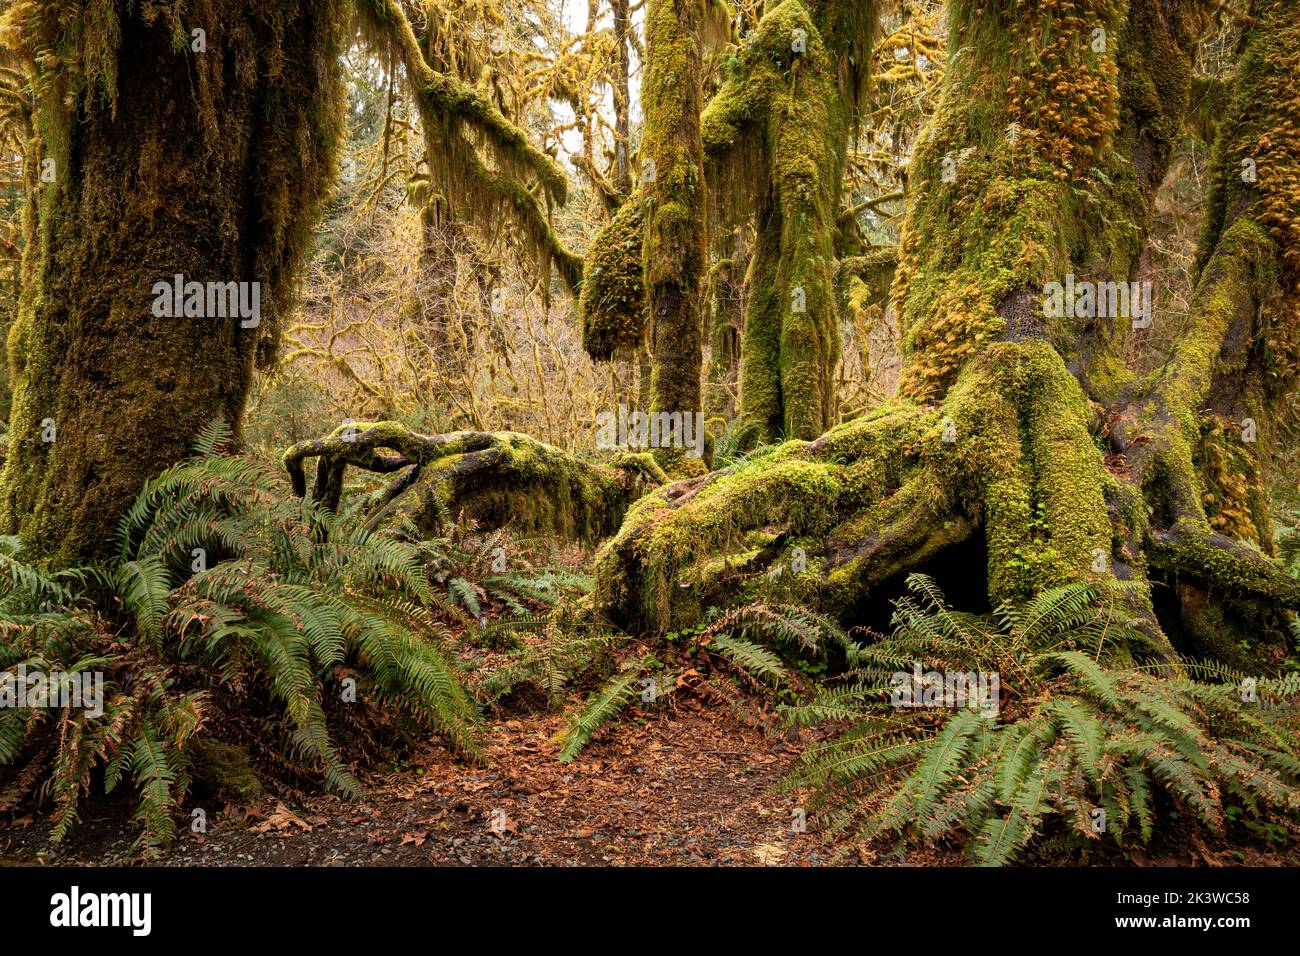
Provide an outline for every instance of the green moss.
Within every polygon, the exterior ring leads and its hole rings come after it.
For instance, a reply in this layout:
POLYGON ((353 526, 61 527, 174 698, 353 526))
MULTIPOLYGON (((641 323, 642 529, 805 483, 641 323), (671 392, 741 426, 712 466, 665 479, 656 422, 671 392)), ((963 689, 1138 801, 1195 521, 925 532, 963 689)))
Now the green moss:
POLYGON ((593 359, 607 360, 620 352, 633 352, 643 344, 647 310, 642 257, 645 223, 643 211, 645 197, 635 192, 620 208, 614 217, 596 233, 587 254, 584 279, 579 300, 584 348, 593 359))
POLYGON ((1235 546, 1224 538, 1205 533, 1195 526, 1180 525, 1157 535, 1151 546, 1154 558, 1164 567, 1197 580, 1211 580, 1239 602, 1263 597, 1275 607, 1300 607, 1300 584, 1277 565, 1260 557, 1258 553, 1247 547, 1235 546))
POLYGON ((814 442, 788 441, 739 466, 655 491, 632 507, 619 534, 603 548, 597 560, 597 604, 616 620, 661 630, 689 621, 717 581, 739 582, 730 595, 797 597, 827 609, 848 610, 872 589, 982 529, 989 549, 990 600, 1019 599, 1068 580, 1111 576, 1113 560, 1133 561, 1109 519, 1106 494, 1115 488, 1087 426, 1090 411, 1081 389, 1049 342, 992 344, 969 368, 942 409, 925 410, 906 404, 889 405, 834 429, 814 442), (798 541, 811 574, 789 579, 766 573, 783 566, 798 541), (765 546, 755 555, 752 534, 762 531, 778 549, 765 546))
POLYGON ((263 786, 249 755, 242 748, 211 738, 201 738, 194 739, 189 751, 192 762, 192 774, 196 791, 214 796, 223 801, 247 800, 263 794, 263 786))
MULTIPOLYGON (((1152 639, 1165 647, 1147 582, 1148 569, 1213 583, 1212 601, 1226 628, 1245 602, 1289 606, 1296 588, 1241 545, 1213 534, 1213 527, 1257 541, 1266 537, 1262 466, 1273 431, 1261 419, 1258 450, 1235 439, 1239 415, 1274 417, 1269 398, 1291 375, 1296 337, 1287 250, 1290 227, 1251 189, 1233 209, 1247 214, 1215 231, 1216 250, 1202 274, 1187 336, 1148 396, 1123 366, 1130 316, 1047 316, 1041 306, 1041 287, 1066 275, 1111 283, 1136 279, 1152 206, 1187 104, 1196 39, 1210 4, 1160 5, 1154 0, 1062 0, 1026 5, 1004 0, 970 0, 950 5, 950 59, 940 106, 910 160, 908 208, 894 290, 907 340, 901 402, 807 442, 786 442, 742 467, 661 489, 633 508, 623 528, 597 559, 597 604, 619 624, 661 630, 699 614, 699 601, 792 597, 847 615, 880 587, 978 532, 986 538, 990 602, 1020 600, 1060 583, 1093 577, 1134 582, 1128 605, 1152 639), (796 541, 817 573, 796 580, 766 573, 785 564, 796 541), (825 510, 805 509, 799 480, 831 482, 825 510), (1127 447, 1127 454, 1102 458, 1107 426, 1127 447), (1105 27, 1108 48, 1091 50, 1091 29, 1105 27), (774 493, 789 500, 789 511, 770 511, 774 493), (1119 403, 1123 414, 1111 417, 1096 399, 1119 403), (1166 531, 1176 520, 1186 532, 1175 542, 1166 531)), ((781 4, 769 11, 772 46, 764 50, 761 27, 704 119, 704 142, 722 181, 746 190, 807 174, 797 156, 818 156, 818 109, 787 97, 808 92, 818 62, 787 57, 780 32, 804 19, 802 5, 781 4), (768 109, 777 101, 805 120, 800 153, 778 154, 768 109)), ((774 187, 772 204, 759 210, 742 376, 745 407, 773 436, 790 427, 788 383, 810 381, 785 366, 788 328, 816 341, 814 326, 790 322, 783 312, 792 271, 817 289, 817 199, 805 188, 788 204, 774 187), (790 209, 803 231, 787 243, 790 209)), ((1270 39, 1247 83, 1270 91, 1271 118, 1256 134, 1275 130, 1269 196, 1300 192, 1286 157, 1294 157, 1291 88, 1298 64, 1270 39)), ((1257 11, 1276 17, 1273 0, 1256 0, 1257 11)), ((723 188, 722 222, 736 196, 723 188)))
MULTIPOLYGON (((922 441, 924 412, 900 405, 839 426, 814 442, 788 441, 733 467, 654 490, 632 505, 618 534, 603 546, 596 558, 596 606, 617 622, 663 631, 695 618, 710 585, 742 566, 748 576, 769 571, 771 562, 788 564, 788 549, 801 542, 809 570, 799 577, 798 593, 810 601, 826 589, 826 540, 853 541, 853 531, 843 523, 856 517, 865 501, 887 496, 919 457, 914 450, 922 441), (761 540, 762 567, 754 566, 755 540, 761 540), (781 543, 781 551, 766 553, 772 543, 781 543)), ((753 580, 750 592, 759 593, 767 585, 753 580)))
POLYGON ((15 388, 10 449, 0 481, 0 529, 22 534, 31 554, 59 564, 82 562, 110 551, 114 524, 147 479, 188 454, 192 439, 219 415, 238 428, 254 367, 272 361, 282 320, 293 306, 296 282, 319 211, 334 179, 344 96, 337 65, 347 24, 338 0, 308 3, 232 0, 209 5, 222 30, 209 32, 207 53, 194 54, 173 44, 175 22, 190 26, 185 4, 71 4, 44 0, 11 7, 8 13, 37 69, 35 118, 43 151, 53 161, 56 178, 38 192, 39 240, 26 249, 24 301, 9 340, 15 388), (180 272, 197 281, 260 282, 262 314, 257 328, 240 328, 237 321, 154 317, 152 286, 180 272), (43 421, 55 422, 56 442, 42 442, 43 421))

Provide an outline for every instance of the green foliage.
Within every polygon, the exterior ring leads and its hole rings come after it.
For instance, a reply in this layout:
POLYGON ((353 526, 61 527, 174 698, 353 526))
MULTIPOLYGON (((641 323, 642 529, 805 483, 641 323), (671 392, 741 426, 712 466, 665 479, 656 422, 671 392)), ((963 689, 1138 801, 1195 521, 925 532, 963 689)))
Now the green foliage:
POLYGON ((714 467, 719 469, 742 463, 751 451, 761 452, 766 447, 761 441, 763 431, 760 425, 750 417, 743 415, 737 415, 725 424, 725 428, 714 437, 714 467))
MULTIPOLYGON (((715 614, 713 622, 689 632, 668 634, 668 640, 685 639, 679 653, 695 655, 698 664, 708 663, 740 674, 767 692, 789 685, 792 679, 783 657, 824 657, 832 646, 846 652, 854 650, 847 636, 832 619, 800 607, 755 602, 715 614)), ((652 686, 653 697, 645 702, 652 703, 677 693, 681 686, 669 665, 654 655, 644 655, 626 661, 574 714, 562 736, 561 761, 570 762, 599 732, 633 702, 637 687, 652 686), (651 671, 659 672, 652 685, 642 684, 651 671)), ((608 650, 616 643, 614 637, 587 638, 587 644, 553 628, 551 639, 542 646, 554 648, 544 660, 550 665, 564 653, 588 665, 592 647, 608 650)), ((536 668, 539 657, 525 658, 536 668)))
POLYGON ((1108 836, 1116 842, 1152 840, 1158 820, 1173 807, 1215 832, 1223 828, 1226 807, 1257 822, 1279 811, 1287 826, 1300 809, 1300 755, 1293 690, 1286 682, 1259 680, 1259 703, 1244 702, 1242 676, 1207 667, 1136 664, 1132 651, 1144 640, 1125 610, 1125 589, 1080 582, 1047 591, 1022 606, 1002 605, 987 619, 951 610, 932 580, 915 574, 909 580, 910 595, 897 602, 893 635, 861 648, 843 682, 789 713, 798 724, 846 720, 848 729, 829 743, 811 749, 787 783, 813 789, 817 806, 829 807, 832 831, 851 827, 861 841, 892 833, 914 843, 961 836, 975 861, 994 866, 1012 861, 1062 827, 1076 850, 1108 836), (927 672, 999 674, 1001 703, 994 715, 969 710, 901 709, 890 702, 898 677, 918 665, 927 672))
POLYGON ((571 762, 603 726, 607 724, 635 699, 644 674, 650 665, 649 657, 635 660, 602 686, 573 717, 563 735, 563 745, 558 759, 562 762, 571 762))
MULTIPOLYGON (((61 841, 77 821, 79 798, 90 789, 92 771, 102 767, 104 789, 110 792, 129 774, 140 796, 135 816, 142 830, 136 846, 151 852, 168 843, 172 835, 171 814, 189 785, 186 745, 203 726, 208 700, 204 692, 183 693, 176 689, 170 669, 151 654, 115 637, 80 594, 81 573, 50 574, 23 561, 17 537, 0 537, 0 669, 8 680, 23 674, 103 675, 99 714, 93 700, 51 700, 48 707, 0 707, 0 766, 12 766, 15 772, 0 778, 0 811, 8 810, 33 789, 54 800, 52 840, 61 841)), ((123 568, 122 585, 111 597, 128 616, 145 621, 155 619, 154 591, 143 582, 149 577, 123 568)))
POLYGON ((60 839, 74 820, 77 797, 89 790, 91 767, 102 763, 110 789, 129 767, 141 796, 140 814, 148 847, 164 846, 171 837, 171 817, 188 785, 185 743, 200 729, 206 694, 173 691, 172 670, 201 675, 242 706, 264 691, 287 715, 296 757, 304 768, 321 771, 329 788, 350 797, 363 789, 337 748, 328 715, 343 697, 342 673, 355 672, 358 698, 369 695, 395 711, 442 733, 462 755, 477 756, 480 719, 450 647, 448 628, 430 610, 455 599, 476 612, 483 589, 457 577, 444 598, 430 580, 430 546, 371 534, 355 511, 336 516, 290 494, 276 470, 250 459, 220 456, 229 430, 215 425, 198 442, 199 457, 176 466, 148 482, 119 524, 114 560, 83 571, 50 575, 20 561, 14 539, 0 540, 0 666, 50 670, 100 670, 123 675, 122 684, 109 683, 102 718, 71 710, 0 711, 0 764, 13 764, 30 750, 36 757, 4 793, 10 803, 35 787, 53 792, 60 809, 54 837, 60 839), (36 735, 38 726, 57 723, 57 738, 36 735))
POLYGON ((726 634, 719 634, 712 640, 712 649, 734 664, 757 677, 770 680, 774 683, 780 683, 788 678, 788 674, 779 657, 768 649, 751 641, 726 634))
POLYGON ((856 648, 845 633, 831 617, 797 605, 769 605, 762 602, 755 602, 727 610, 706 627, 700 635, 700 642, 703 646, 729 636, 733 643, 741 639, 758 642, 793 657, 825 657, 833 648, 846 656, 854 653, 856 648))

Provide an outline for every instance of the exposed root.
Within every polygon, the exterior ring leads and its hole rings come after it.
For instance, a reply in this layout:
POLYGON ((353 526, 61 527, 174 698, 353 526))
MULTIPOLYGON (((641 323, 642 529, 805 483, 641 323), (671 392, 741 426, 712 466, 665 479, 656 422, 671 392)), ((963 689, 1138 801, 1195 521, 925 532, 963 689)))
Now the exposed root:
POLYGON ((1166 531, 1153 531, 1148 551, 1153 562, 1163 568, 1199 581, 1238 600, 1255 599, 1284 609, 1300 609, 1300 583, 1257 551, 1218 533, 1206 532, 1180 524, 1166 531))
POLYGON ((769 579, 791 589, 803 600, 834 603, 837 592, 851 601, 862 579, 874 580, 891 559, 933 551, 968 534, 969 523, 950 508, 937 520, 943 502, 929 500, 926 481, 907 481, 918 468, 924 438, 938 420, 934 412, 911 406, 893 406, 833 430, 814 442, 790 441, 727 469, 657 489, 633 506, 620 532, 602 548, 596 562, 598 610, 620 626, 660 632, 698 617, 705 598, 735 589, 735 577, 766 571, 769 579))
POLYGON ((305 465, 310 458, 318 459, 312 499, 332 510, 338 510, 347 466, 378 474, 402 473, 375 501, 369 525, 372 531, 401 515, 410 518, 423 533, 438 533, 447 517, 468 516, 486 531, 506 526, 521 535, 553 535, 567 540, 594 541, 615 532, 629 504, 647 488, 665 480, 662 470, 646 455, 623 456, 612 468, 587 462, 521 434, 474 432, 421 435, 396 422, 344 424, 324 438, 299 442, 284 453, 282 459, 297 495, 307 495, 305 465))
MULTIPOLYGON (((596 557, 596 608, 617 626, 660 633, 699 621, 704 605, 757 597, 808 602, 849 622, 885 587, 981 532, 988 547, 988 599, 993 604, 1081 578, 1146 583, 1149 533, 1142 496, 1109 475, 1088 430, 1089 408, 1076 381, 1047 342, 1002 343, 988 352, 940 410, 899 404, 834 429, 815 442, 788 442, 731 468, 659 489, 633 506, 621 530, 596 557)), ((1130 609, 1155 648, 1171 658, 1173 649, 1158 623, 1148 587, 1133 588, 1130 609)), ((1248 573, 1263 581, 1258 563, 1249 563, 1248 573)))

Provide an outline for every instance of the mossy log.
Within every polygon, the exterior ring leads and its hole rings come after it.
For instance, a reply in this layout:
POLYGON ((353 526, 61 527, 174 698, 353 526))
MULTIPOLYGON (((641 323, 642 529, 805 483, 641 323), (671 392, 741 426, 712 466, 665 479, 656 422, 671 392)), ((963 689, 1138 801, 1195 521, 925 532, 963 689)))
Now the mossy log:
POLYGON ((516 432, 459 432, 431 436, 415 433, 399 422, 342 424, 325 438, 300 442, 283 453, 282 460, 297 496, 307 495, 306 461, 317 459, 312 499, 332 510, 338 509, 348 465, 373 473, 398 475, 373 504, 369 524, 372 529, 404 515, 423 533, 431 536, 442 531, 447 520, 468 517, 483 531, 506 527, 519 536, 551 536, 571 541, 594 542, 617 530, 631 501, 667 478, 650 455, 623 455, 608 467, 583 460, 516 432))

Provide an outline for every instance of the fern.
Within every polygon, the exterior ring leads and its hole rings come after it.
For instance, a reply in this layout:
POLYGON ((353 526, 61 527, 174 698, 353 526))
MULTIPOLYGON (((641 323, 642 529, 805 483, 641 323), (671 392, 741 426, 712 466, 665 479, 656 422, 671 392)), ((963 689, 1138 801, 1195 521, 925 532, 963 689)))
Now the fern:
MULTIPOLYGON (((1300 751, 1293 708, 1253 708, 1240 700, 1241 675, 1210 666, 1181 668, 1183 677, 1141 663, 1147 640, 1127 613, 1126 590, 1081 583, 1047 591, 1023 606, 1003 605, 986 619, 951 611, 932 580, 913 575, 908 594, 897 602, 893 634, 860 649, 843 681, 787 712, 796 723, 848 722, 848 729, 829 742, 809 749, 785 786, 812 788, 816 805, 833 808, 835 827, 856 826, 859 840, 892 833, 917 842, 963 835, 973 860, 988 866, 1011 862, 1045 841, 1066 837, 1076 849, 1102 837, 1091 824, 1103 814, 1110 839, 1150 842, 1157 827, 1156 790, 1211 830, 1223 827, 1225 800, 1234 800, 1253 814, 1279 814, 1287 820, 1300 813, 1300 751), (1003 700, 996 716, 982 717, 965 708, 949 714, 895 709, 889 704, 890 668, 909 669, 913 663, 946 671, 994 671, 1002 675, 1003 700)), ((1294 690, 1284 678, 1258 682, 1274 700, 1294 690)))
POLYGON ((579 626, 567 621, 562 626, 558 615, 544 616, 526 616, 501 622, 481 631, 480 638, 486 633, 488 639, 506 634, 516 639, 534 632, 540 632, 538 641, 520 649, 510 661, 490 674, 485 683, 488 694, 498 699, 513 691, 522 684, 532 684, 538 687, 551 703, 558 703, 566 687, 575 680, 601 669, 610 658, 618 641, 615 636, 599 628, 579 626))
POLYGON ((788 674, 779 657, 768 649, 750 641, 725 634, 719 634, 712 638, 711 649, 721 654, 729 660, 754 676, 769 679, 775 683, 780 683, 788 678, 788 674))
POLYGON ((562 744, 558 759, 565 763, 571 762, 605 725, 609 723, 637 697, 641 680, 652 662, 648 657, 636 661, 610 680, 593 695, 582 709, 574 714, 562 736, 562 744))
MULTIPOLYGON (((440 606, 430 575, 430 543, 370 534, 356 508, 333 515, 295 497, 275 470, 254 460, 216 454, 229 443, 229 429, 217 423, 196 441, 201 457, 177 465, 149 481, 118 524, 115 559, 93 568, 51 575, 23 561, 18 540, 0 537, 0 666, 64 670, 92 667, 108 672, 105 712, 97 718, 78 711, 0 712, 0 764, 17 767, 27 753, 34 759, 0 791, 0 806, 39 789, 55 802, 54 837, 59 840, 76 824, 78 800, 90 790, 93 768, 103 766, 106 788, 129 778, 138 794, 142 849, 154 851, 171 840, 172 820, 189 785, 186 746, 203 727, 208 698, 201 690, 182 692, 174 683, 172 667, 238 685, 244 693, 261 686, 290 719, 294 757, 304 769, 317 769, 330 789, 351 797, 362 790, 331 730, 336 665, 347 665, 377 696, 426 727, 441 732, 460 753, 480 757, 481 720, 445 628, 430 611, 440 606), (85 594, 110 595, 97 609, 85 594)), ((462 605, 477 614, 487 590, 458 575, 452 586, 462 605)))

